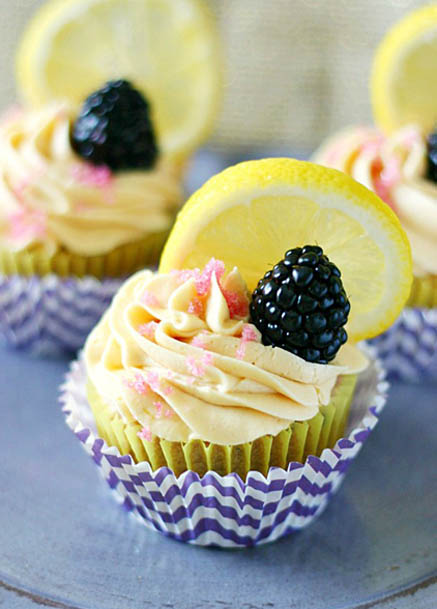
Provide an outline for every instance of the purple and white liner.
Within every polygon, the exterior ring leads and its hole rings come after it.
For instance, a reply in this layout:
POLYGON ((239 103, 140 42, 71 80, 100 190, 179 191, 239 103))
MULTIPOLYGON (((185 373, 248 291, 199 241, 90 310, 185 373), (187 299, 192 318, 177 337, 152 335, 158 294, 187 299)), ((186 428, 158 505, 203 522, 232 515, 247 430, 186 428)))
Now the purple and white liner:
POLYGON ((26 277, 17 275, 13 276, 0 276, 0 334, 9 346, 39 354, 66 351, 76 351, 82 347, 87 336, 108 306, 123 280, 119 278, 99 280, 93 277, 75 278, 77 277, 63 278, 52 274, 42 277, 36 276, 26 277))
POLYGON ((370 342, 376 350, 377 356, 381 359, 389 377, 400 380, 418 382, 430 380, 437 381, 437 308, 432 309, 420 308, 405 308, 395 323, 383 334, 377 337, 370 342))
POLYGON ((323 511, 332 495, 339 487, 350 464, 377 423, 385 403, 388 386, 383 369, 378 361, 374 360, 366 372, 360 375, 353 403, 346 437, 338 441, 334 449, 325 449, 320 457, 309 456, 304 464, 291 463, 287 470, 272 467, 267 476, 255 471, 250 472, 245 482, 236 474, 221 476, 214 472, 208 472, 201 478, 190 470, 176 477, 167 466, 154 471, 147 462, 136 464, 129 455, 121 456, 117 448, 108 446, 97 434, 91 410, 86 398, 85 387, 86 375, 83 360, 79 359, 72 364, 62 388, 61 400, 68 424, 98 467, 99 471, 124 509, 133 514, 143 524, 177 540, 203 546, 217 546, 227 548, 238 548, 270 542, 307 526, 323 511))

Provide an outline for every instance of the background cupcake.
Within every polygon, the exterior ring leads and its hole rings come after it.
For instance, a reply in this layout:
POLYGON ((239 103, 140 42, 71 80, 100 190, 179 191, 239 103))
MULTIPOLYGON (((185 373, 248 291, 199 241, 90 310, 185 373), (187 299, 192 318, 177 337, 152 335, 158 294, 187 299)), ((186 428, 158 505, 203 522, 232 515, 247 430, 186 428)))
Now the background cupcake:
POLYGON ((387 34, 375 56, 372 78, 372 97, 375 119, 381 129, 360 127, 350 128, 328 139, 313 156, 314 161, 344 171, 377 193, 398 215, 411 243, 414 267, 414 280, 407 308, 395 326, 375 343, 393 375, 415 380, 425 377, 437 378, 437 174, 436 133, 437 113, 435 105, 434 74, 437 67, 437 7, 433 5, 409 15, 387 34))
POLYGON ((50 1, 38 12, 25 33, 18 54, 17 77, 26 106, 5 117, 0 130, 0 170, 3 178, 0 205, 0 260, 3 333, 12 344, 37 350, 54 347, 78 348, 108 303, 123 276, 155 263, 182 199, 182 172, 190 152, 207 133, 215 108, 219 77, 217 68, 215 35, 200 3, 193 3, 188 18, 181 19, 177 2, 169 4, 167 18, 155 21, 151 3, 126 2, 122 18, 127 28, 124 35, 114 24, 114 6, 98 0, 90 3, 50 1), (138 23, 149 24, 150 34, 161 40, 154 50, 140 37, 131 37, 138 23), (106 25, 104 40, 99 39, 94 27, 96 17, 106 25), (160 53, 167 40, 165 59, 160 53), (187 41, 186 28, 194 33, 187 41))
MULTIPOLYGON (((411 262, 408 243, 396 217, 374 194, 339 172, 289 159, 270 159, 239 164, 219 174, 193 195, 180 214, 161 258, 161 272, 139 271, 124 284, 85 345, 85 363, 76 364, 64 395, 69 425, 92 452, 98 444, 99 459, 108 480, 116 480, 122 462, 137 481, 126 486, 128 499, 146 521, 155 525, 153 489, 160 478, 191 497, 190 485, 205 479, 205 491, 197 495, 201 511, 194 518, 208 518, 209 479, 237 494, 249 494, 255 479, 268 486, 273 479, 285 489, 293 480, 299 487, 309 468, 338 471, 342 446, 357 451, 369 431, 369 406, 379 412, 383 400, 376 370, 354 344, 355 340, 383 330, 400 311, 411 287, 411 262), (209 251, 237 261, 238 270, 212 258, 201 271, 195 266, 209 251), (272 268, 268 261, 290 241, 297 244, 272 268), (345 444, 341 439, 348 422, 352 421, 352 439, 345 444), (356 374, 367 370, 360 380, 355 392, 356 374), (256 251, 249 246, 253 238, 261 245, 256 251), (369 250, 375 258, 375 269, 368 260, 369 250), (95 420, 89 427, 91 407, 95 420), (88 381, 88 400, 83 396, 88 381), (183 268, 189 258, 191 270, 183 268), (107 463, 116 465, 108 473, 107 463), (321 245, 304 245, 306 240, 321 245), (208 233, 214 230, 215 242, 208 233)), ((174 503, 160 498, 172 527, 163 526, 166 533, 181 539, 173 529, 179 519, 175 504, 187 516, 188 503, 180 498, 174 503)), ((282 534, 289 531, 296 516, 291 496, 268 512, 269 519, 290 519, 282 534)), ((320 503, 304 522, 308 524, 333 490, 329 484, 320 493, 320 503)), ((261 542, 264 522, 248 535, 246 544, 261 542)), ((242 535, 241 521, 235 519, 237 537, 242 535)), ((211 517, 207 529, 217 530, 216 520, 211 517)), ((214 499, 219 510, 223 498, 217 494, 214 499)), ((200 532, 194 531, 191 540, 195 543, 200 532)))

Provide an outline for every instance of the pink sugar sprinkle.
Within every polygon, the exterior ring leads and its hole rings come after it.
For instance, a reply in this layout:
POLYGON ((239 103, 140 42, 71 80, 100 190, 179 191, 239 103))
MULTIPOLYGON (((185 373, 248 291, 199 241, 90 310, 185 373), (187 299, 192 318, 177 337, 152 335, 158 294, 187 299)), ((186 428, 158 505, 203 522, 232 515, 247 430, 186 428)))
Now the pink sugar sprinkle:
POLYGON ((103 165, 99 166, 92 165, 91 163, 81 163, 73 166, 72 171, 72 177, 79 183, 90 186, 95 186, 99 188, 107 189, 112 183, 113 176, 109 168, 103 165))
POLYGON ((214 357, 212 353, 210 352, 206 352, 203 354, 202 361, 203 365, 205 366, 209 366, 213 364, 214 357))
POLYGON ((149 442, 152 441, 152 433, 150 429, 150 428, 145 426, 145 427, 142 428, 141 431, 137 432, 138 437, 142 438, 149 442))
POLYGON ((158 326, 158 323, 154 321, 150 321, 150 322, 142 324, 138 326, 138 332, 143 336, 147 338, 152 339, 155 337, 155 333, 158 326))
POLYGON ((163 404, 159 401, 155 401, 154 400, 153 405, 156 409, 156 417, 159 418, 162 416, 163 404))
POLYGON ((154 372, 147 372, 146 376, 147 382, 151 388, 154 392, 159 392, 160 390, 160 381, 158 373, 154 372))
POLYGON ((246 352, 246 343, 241 340, 235 355, 236 358, 240 360, 243 360, 246 352))
POLYGON ((393 157, 389 159, 382 171, 381 170, 380 178, 384 185, 388 188, 392 188, 395 184, 399 182, 401 178, 401 170, 400 165, 398 159, 393 157))
MULTIPOLYGON (((377 195, 386 203, 391 207, 394 208, 394 203, 390 193, 391 185, 391 181, 384 180, 383 175, 384 167, 381 159, 382 158, 378 157, 373 161, 371 169, 371 173, 373 180, 373 187, 377 195)), ((390 178, 390 172, 389 175, 390 178)))
POLYGON ((189 303, 188 309, 188 313, 193 314, 199 316, 203 315, 204 311, 204 305, 203 303, 200 299, 196 298, 189 303))
POLYGON ((190 279, 198 279, 200 276, 200 271, 198 268, 191 270, 173 270, 169 273, 176 278, 177 282, 181 284, 189 280, 190 279))
POLYGON ((213 361, 213 354, 209 352, 205 352, 202 357, 201 361, 196 360, 195 358, 191 356, 186 358, 186 363, 189 370, 191 374, 195 377, 200 377, 204 376, 206 371, 206 367, 212 365, 213 361))
POLYGON ((164 413, 164 416, 167 418, 171 418, 174 414, 174 412, 169 408, 167 408, 164 413))
POLYGON ((12 213, 8 216, 9 226, 9 235, 12 240, 27 240, 44 237, 47 230, 47 217, 42 211, 34 210, 30 210, 24 208, 12 213))
POLYGON ((204 375, 205 370, 201 362, 196 361, 195 358, 190 356, 186 358, 186 363, 187 367, 191 374, 195 377, 200 377, 204 375))
POLYGON ((191 342, 191 345, 205 350, 206 346, 201 336, 199 335, 198 335, 194 337, 191 342))
POLYGON ((150 388, 140 373, 136 373, 134 379, 135 380, 127 379, 124 380, 124 384, 133 390, 140 395, 146 395, 150 390, 150 388))
POLYGON ((174 392, 174 388, 173 387, 169 385, 165 385, 162 391, 164 394, 165 395, 170 395, 174 392))
POLYGON ((145 290, 142 295, 141 300, 146 306, 157 307, 161 306, 156 296, 151 292, 147 290, 145 290))
POLYGON ((257 335, 255 330, 252 325, 248 324, 244 324, 243 326, 242 333, 242 339, 246 342, 252 342, 257 340, 257 335))
POLYGON ((253 327, 249 324, 244 324, 243 326, 241 339, 240 344, 236 352, 236 358, 241 360, 245 358, 244 357, 246 352, 246 346, 248 342, 252 342, 257 340, 257 336, 255 331, 253 327))
POLYGON ((212 277, 214 273, 219 282, 225 270, 225 266, 223 262, 215 259, 216 258, 211 258, 209 262, 205 266, 200 276, 196 280, 196 289, 199 296, 202 296, 207 294, 210 288, 212 277))
POLYGON ((242 293, 229 290, 226 290, 222 288, 222 292, 226 301, 229 311, 230 317, 232 318, 237 317, 242 318, 247 316, 248 312, 249 303, 246 295, 242 293))

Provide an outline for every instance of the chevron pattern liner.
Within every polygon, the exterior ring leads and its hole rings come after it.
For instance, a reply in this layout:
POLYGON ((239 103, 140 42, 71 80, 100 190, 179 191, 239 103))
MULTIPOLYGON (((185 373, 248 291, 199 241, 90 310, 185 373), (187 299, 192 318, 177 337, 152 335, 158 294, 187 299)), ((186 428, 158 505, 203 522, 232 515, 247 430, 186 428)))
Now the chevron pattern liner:
POLYGON ((291 463, 287 470, 272 467, 266 477, 252 470, 244 483, 235 473, 223 476, 208 471, 202 478, 189 470, 177 477, 166 467, 153 471, 148 463, 135 464, 129 455, 121 456, 116 447, 108 447, 97 434, 90 408, 85 395, 85 371, 83 361, 79 358, 71 367, 61 391, 61 400, 68 424, 98 467, 99 471, 123 507, 145 525, 175 539, 198 545, 238 548, 270 542, 307 526, 323 511, 333 493, 338 489, 350 464, 375 426, 386 401, 387 383, 380 363, 375 360, 367 371, 360 377, 352 408, 348 436, 338 441, 334 449, 325 449, 320 457, 308 457, 305 464, 291 463))
POLYGON ((88 334, 111 302, 113 296, 123 281, 123 278, 98 280, 92 277, 76 278, 60 278, 53 274, 42 277, 0 276, 0 334, 9 346, 37 353, 46 353, 64 351, 76 351, 82 346, 88 334))
POLYGON ((376 350, 378 358, 380 358, 390 378, 400 380, 418 382, 429 380, 437 381, 437 309, 407 308, 402 313, 393 326, 385 333, 369 342, 376 350))

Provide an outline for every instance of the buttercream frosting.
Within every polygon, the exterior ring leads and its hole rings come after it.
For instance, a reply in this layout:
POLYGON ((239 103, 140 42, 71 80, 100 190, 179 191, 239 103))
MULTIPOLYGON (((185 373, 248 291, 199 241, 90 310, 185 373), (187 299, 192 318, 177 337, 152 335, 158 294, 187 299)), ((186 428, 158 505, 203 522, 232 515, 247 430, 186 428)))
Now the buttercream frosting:
POLYGON ((328 403, 339 375, 357 373, 366 367, 367 359, 355 346, 345 344, 333 364, 325 365, 310 363, 280 348, 262 345, 259 331, 248 321, 248 298, 246 286, 236 268, 225 277, 223 265, 213 260, 202 271, 186 271, 163 274, 141 271, 132 276, 120 289, 107 312, 88 338, 85 348, 85 358, 89 379, 104 403, 126 422, 138 422, 143 428, 145 438, 154 434, 169 441, 184 441, 198 439, 219 444, 238 444, 251 441, 265 434, 275 435, 295 421, 311 419, 322 405, 328 403))
POLYGON ((427 149, 425 137, 418 127, 411 125, 399 130, 387 138, 376 129, 361 127, 350 128, 330 138, 313 156, 314 162, 344 171, 373 191, 392 207, 399 217, 412 245, 414 269, 417 276, 437 273, 437 185, 425 178, 427 149))
POLYGON ((89 256, 105 254, 122 245, 146 239, 148 235, 167 231, 182 197, 179 167, 163 158, 151 170, 137 170, 112 173, 105 167, 96 167, 80 159, 70 146, 71 113, 66 105, 55 104, 36 111, 19 110, 7 116, 0 124, 0 247, 15 251, 26 249, 41 251, 51 255, 61 248, 77 255, 89 256))

